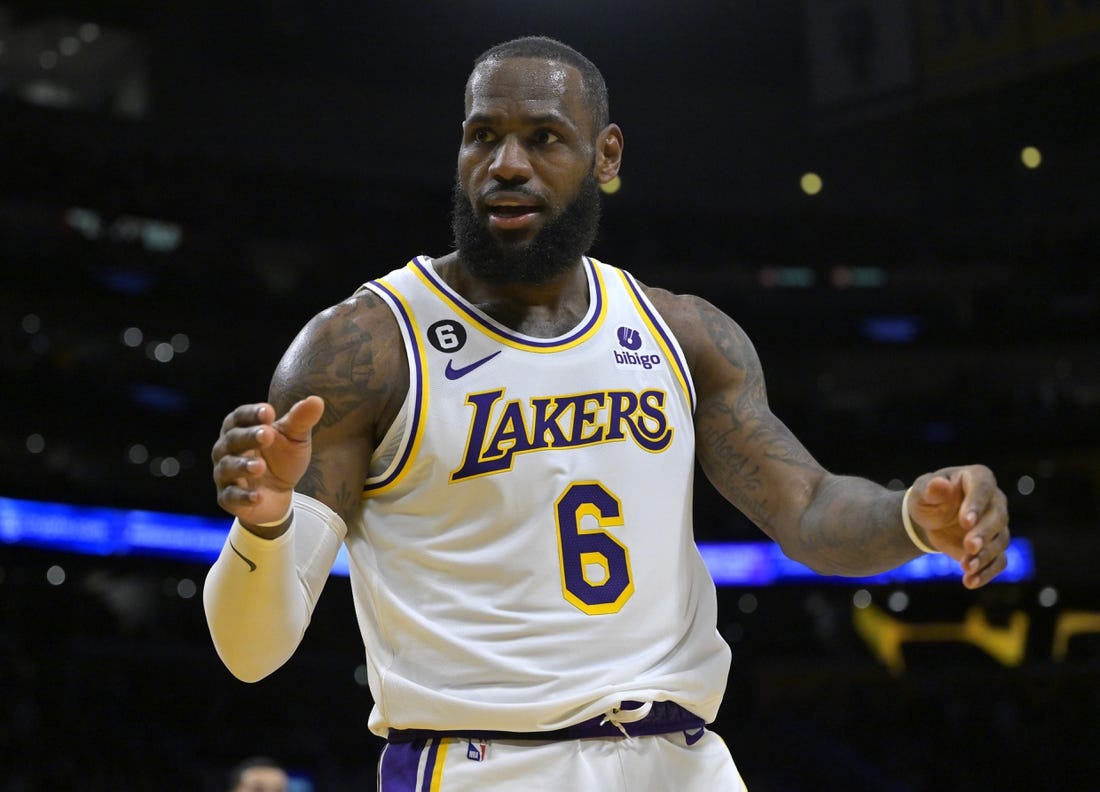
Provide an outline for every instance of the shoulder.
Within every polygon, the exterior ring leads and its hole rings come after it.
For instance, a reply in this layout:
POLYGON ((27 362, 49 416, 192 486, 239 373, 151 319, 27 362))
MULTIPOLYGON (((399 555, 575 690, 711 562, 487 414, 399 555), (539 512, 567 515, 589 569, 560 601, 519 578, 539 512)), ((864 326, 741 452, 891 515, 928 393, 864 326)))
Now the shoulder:
POLYGON ((312 318, 302 331, 319 340, 324 339, 330 341, 352 338, 362 339, 365 333, 368 340, 382 337, 399 336, 399 330, 391 309, 379 295, 364 286, 360 288, 348 298, 323 310, 312 318))
POLYGON ((361 288, 349 298, 318 313, 302 329, 285 353, 272 381, 270 399, 278 410, 286 409, 296 401, 310 394, 320 395, 326 402, 326 411, 321 423, 345 419, 355 413, 362 413, 367 428, 372 428, 380 437, 403 400, 408 387, 408 374, 404 346, 398 325, 388 305, 377 294, 361 288))
MULTIPOLYGON (((351 355, 358 359, 368 356, 373 360, 400 335, 396 321, 388 306, 377 294, 365 289, 361 289, 349 298, 318 313, 304 327, 289 349, 287 361, 299 374, 317 376, 339 361, 348 362, 343 356, 351 355)), ((371 374, 367 369, 350 368, 340 372, 343 376, 355 378, 371 374)))
POLYGON ((753 369, 759 366, 757 354, 746 332, 736 321, 704 298, 691 294, 679 294, 663 289, 641 285, 642 289, 674 334, 684 353, 695 378, 710 374, 717 374, 728 367, 738 370, 753 369))
POLYGON ((678 335, 681 330, 687 332, 696 326, 706 313, 718 310, 706 300, 693 294, 683 294, 639 283, 640 288, 678 335))

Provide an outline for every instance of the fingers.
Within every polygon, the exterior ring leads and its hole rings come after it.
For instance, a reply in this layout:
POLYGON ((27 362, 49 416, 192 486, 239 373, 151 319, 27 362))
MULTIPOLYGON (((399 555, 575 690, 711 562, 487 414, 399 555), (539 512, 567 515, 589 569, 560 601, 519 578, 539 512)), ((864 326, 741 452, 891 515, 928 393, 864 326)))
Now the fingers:
POLYGON ((939 511, 940 516, 946 520, 955 520, 966 532, 977 526, 985 514, 993 510, 1007 516, 1004 496, 997 486, 993 472, 983 465, 971 465, 964 467, 946 469, 931 475, 924 485, 920 500, 925 507, 939 511))
POLYGON ((220 435, 212 450, 212 461, 217 465, 221 459, 229 455, 238 455, 261 451, 274 441, 276 431, 297 442, 306 440, 324 412, 324 401, 318 396, 310 396, 292 405, 283 417, 277 420, 274 408, 270 403, 251 404, 239 406, 227 415, 223 422, 220 435))
POLYGON ((219 436, 212 449, 213 478, 216 485, 218 505, 226 511, 239 517, 252 511, 262 497, 255 485, 258 477, 266 473, 267 465, 261 454, 262 449, 273 441, 274 434, 269 425, 275 420, 275 409, 268 403, 240 405, 229 413, 223 421, 219 436))
POLYGON ((959 524, 966 532, 963 538, 963 548, 967 555, 964 564, 974 564, 976 557, 986 560, 974 566, 982 568, 987 566, 992 553, 1003 552, 1008 544, 1008 519, 1007 498, 997 486, 992 472, 984 466, 977 465, 962 469, 957 475, 964 495, 957 516, 959 524))
POLYGON ((996 488, 988 507, 964 538, 963 545, 966 552, 962 560, 964 586, 971 588, 976 588, 986 584, 1007 567, 1007 551, 1010 541, 1010 534, 1008 526, 1007 500, 1002 491, 996 488))
POLYGON ((1008 543, 1006 530, 994 541, 976 554, 967 556, 963 559, 963 583, 965 587, 972 589, 981 587, 990 582, 1007 567, 1007 557, 1006 552, 1008 543))
POLYGON ((245 509, 259 504, 261 499, 260 493, 250 488, 234 484, 218 487, 217 496, 217 502, 220 507, 231 514, 237 515, 245 509))
POLYGON ((258 455, 227 454, 216 461, 213 471, 213 478, 217 488, 217 498, 220 506, 235 514, 237 508, 252 505, 258 502, 256 498, 256 483, 267 470, 266 462, 258 455))
POLYGON ((215 480, 221 485, 249 472, 246 463, 256 457, 273 439, 272 430, 266 428, 274 419, 274 410, 270 404, 242 405, 230 413, 223 422, 220 436, 212 448, 211 456, 215 471, 215 480))
POLYGON ((239 406, 229 413, 223 421, 221 428, 222 435, 235 427, 254 426, 258 424, 271 424, 275 418, 274 408, 269 403, 258 403, 239 406))
POLYGON ((955 474, 962 489, 963 498, 959 508, 958 519, 960 525, 966 528, 970 528, 976 525, 981 517, 989 508, 995 493, 1001 492, 996 485, 996 481, 991 470, 983 465, 973 465, 961 469, 955 474))
POLYGON ((964 539, 964 548, 968 553, 976 554, 997 537, 1002 534, 1007 537, 1008 516, 1007 499, 1003 492, 995 487, 989 501, 976 517, 968 511, 968 520, 971 524, 963 523, 960 519, 960 524, 969 529, 964 539))
POLYGON ((959 555, 951 554, 958 559, 963 571, 963 585, 972 589, 986 585, 1007 568, 1007 551, 1010 541, 1007 500, 1005 495, 998 487, 992 471, 984 465, 971 465, 940 470, 930 478, 925 485, 922 499, 928 507, 950 510, 948 514, 940 513, 946 520, 945 527, 949 530, 951 521, 957 523, 959 533, 954 541, 961 551, 959 555))
POLYGON ((237 453, 230 453, 219 458, 215 465, 214 476, 216 481, 227 485, 230 483, 263 476, 267 471, 267 463, 261 456, 249 454, 247 450, 237 453))
POLYGON ((224 419, 220 435, 212 449, 213 477, 218 489, 219 504, 224 508, 237 507, 257 503, 256 483, 269 472, 269 463, 264 457, 265 450, 272 446, 280 435, 299 443, 307 440, 324 411, 324 401, 316 396, 310 396, 295 404, 277 421, 274 407, 268 402, 238 406, 224 419))

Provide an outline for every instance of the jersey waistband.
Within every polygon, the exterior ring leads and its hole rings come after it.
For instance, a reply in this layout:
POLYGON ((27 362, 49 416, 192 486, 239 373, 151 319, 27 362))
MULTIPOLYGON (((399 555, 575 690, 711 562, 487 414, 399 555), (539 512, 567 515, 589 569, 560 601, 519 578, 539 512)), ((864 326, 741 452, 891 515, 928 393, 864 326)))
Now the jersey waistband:
MULTIPOLYGON (((643 736, 683 731, 689 732, 689 743, 697 740, 706 724, 703 719, 674 702, 668 701, 652 702, 651 708, 645 717, 632 722, 617 720, 613 716, 601 715, 571 726, 556 730, 527 732, 488 730, 458 730, 390 729, 387 740, 392 743, 402 743, 448 737, 468 739, 534 741, 555 741, 590 738, 615 738, 643 736)), ((623 712, 643 707, 643 702, 625 701, 620 706, 623 712)))

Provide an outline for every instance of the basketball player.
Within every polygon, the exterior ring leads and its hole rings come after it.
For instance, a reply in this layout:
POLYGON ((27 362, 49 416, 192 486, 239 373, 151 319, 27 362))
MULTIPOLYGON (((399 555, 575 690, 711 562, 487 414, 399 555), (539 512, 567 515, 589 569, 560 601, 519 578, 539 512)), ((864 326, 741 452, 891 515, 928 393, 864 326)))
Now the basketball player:
POLYGON ((340 546, 345 543, 374 704, 368 727, 388 740, 379 763, 380 790, 737 790, 744 785, 723 741, 707 728, 722 701, 731 654, 716 629, 716 592, 692 538, 692 474, 696 457, 714 486, 792 557, 827 575, 868 575, 895 567, 924 552, 945 552, 958 562, 964 587, 981 587, 1006 567, 1007 501, 985 466, 949 467, 920 476, 904 494, 824 470, 768 408, 760 362, 742 328, 704 300, 643 286, 626 272, 587 256, 599 221, 598 187, 619 173, 624 135, 609 119, 605 81, 588 59, 556 41, 529 37, 500 45, 479 57, 468 80, 454 200, 455 251, 438 258, 420 255, 308 322, 275 371, 268 402, 241 406, 228 415, 213 451, 219 504, 237 518, 203 591, 208 622, 218 653, 235 675, 259 680, 290 658, 302 636, 340 546))

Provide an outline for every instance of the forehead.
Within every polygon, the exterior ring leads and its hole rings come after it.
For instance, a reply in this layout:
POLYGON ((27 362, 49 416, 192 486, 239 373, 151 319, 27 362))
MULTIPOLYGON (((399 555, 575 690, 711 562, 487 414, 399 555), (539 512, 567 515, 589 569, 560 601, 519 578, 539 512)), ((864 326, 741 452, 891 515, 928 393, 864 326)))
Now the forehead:
POLYGON ((588 119, 583 97, 583 85, 581 75, 575 67, 560 62, 538 58, 517 58, 487 61, 477 66, 470 76, 466 90, 466 116, 507 114, 526 115, 561 114, 576 122, 588 119))

